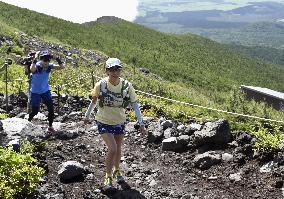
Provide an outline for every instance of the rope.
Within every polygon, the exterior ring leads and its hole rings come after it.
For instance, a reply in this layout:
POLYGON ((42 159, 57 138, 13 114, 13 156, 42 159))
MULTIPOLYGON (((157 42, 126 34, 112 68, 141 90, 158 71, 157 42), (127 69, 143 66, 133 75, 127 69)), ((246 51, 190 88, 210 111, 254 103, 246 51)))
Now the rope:
MULTIPOLYGON (((256 116, 249 115, 245 114, 238 113, 222 110, 209 107, 198 105, 181 101, 177 100, 176 100, 169 98, 164 97, 153 94, 138 90, 135 90, 136 92, 149 96, 161 99, 172 102, 177 103, 194 107, 198 107, 199 108, 208 110, 213 111, 229 114, 238 116, 250 118, 257 119, 265 121, 280 123, 283 123, 284 125, 284 121, 278 120, 269 119, 256 116)), ((97 78, 101 79, 103 78, 96 75, 93 75, 97 78)))
MULTIPOLYGON (((266 121, 279 123, 283 123, 284 125, 284 121, 278 120, 269 119, 256 116, 244 114, 227 111, 219 109, 203 106, 190 103, 177 100, 172 99, 170 98, 164 97, 146 92, 135 89, 136 92, 145 95, 152 97, 159 98, 157 99, 162 99, 168 101, 185 105, 195 107, 212 111, 224 113, 233 115, 238 116, 250 118, 266 121)), ((96 75, 92 75, 95 77, 99 79, 101 79, 103 78, 96 75)), ((86 78, 85 74, 78 78, 81 79, 81 77, 86 78)), ((67 85, 62 85, 62 87, 66 86, 67 85)), ((185 113, 182 114, 186 115, 185 113)), ((11 82, 13 82, 12 80, 11 82)))
POLYGON ((207 107, 199 105, 197 105, 181 101, 168 98, 164 97, 163 97, 149 93, 138 90, 136 90, 136 92, 153 97, 163 99, 169 101, 186 105, 196 107, 213 111, 225 113, 229 114, 234 115, 245 117, 251 118, 258 119, 266 121, 268 121, 280 123, 284 123, 284 121, 281 121, 269 119, 256 116, 255 116, 244 114, 237 113, 223 110, 207 107))

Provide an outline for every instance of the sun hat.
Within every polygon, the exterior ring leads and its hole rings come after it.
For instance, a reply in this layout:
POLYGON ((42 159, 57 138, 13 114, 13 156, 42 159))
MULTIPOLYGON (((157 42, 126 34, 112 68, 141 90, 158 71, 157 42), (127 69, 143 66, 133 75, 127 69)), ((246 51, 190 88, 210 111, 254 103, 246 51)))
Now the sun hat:
POLYGON ((39 59, 45 61, 51 61, 49 60, 53 57, 52 56, 49 52, 48 50, 42 50, 44 51, 40 51, 39 55, 39 59))
POLYGON ((116 66, 122 67, 121 61, 117 58, 109 58, 106 62, 106 68, 108 69, 113 67, 116 66))

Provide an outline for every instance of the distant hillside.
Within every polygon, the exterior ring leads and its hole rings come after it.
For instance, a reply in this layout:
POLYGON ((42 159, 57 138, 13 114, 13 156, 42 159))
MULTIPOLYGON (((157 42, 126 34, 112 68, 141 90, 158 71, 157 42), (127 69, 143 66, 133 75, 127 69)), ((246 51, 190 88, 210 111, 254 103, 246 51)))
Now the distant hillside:
POLYGON ((147 2, 143 3, 144 7, 140 8, 144 12, 136 20, 137 23, 144 25, 163 32, 180 34, 191 33, 200 35, 222 43, 234 43, 244 45, 260 46, 259 45, 283 49, 284 47, 283 32, 284 20, 284 3, 264 1, 265 2, 252 2, 245 6, 229 10, 221 10, 211 9, 190 11, 184 11, 176 12, 170 11, 152 10, 146 6, 147 2))
POLYGON ((272 48, 261 46, 246 46, 229 44, 228 46, 233 49, 247 56, 257 59, 265 61, 269 63, 271 63, 279 65, 284 68, 284 50, 272 48))
POLYGON ((200 33, 214 40, 224 43, 231 43, 249 46, 263 46, 275 48, 280 49, 284 49, 284 23, 278 23, 263 22, 251 24, 239 29, 217 30, 218 29, 207 31, 208 32, 201 30, 200 33))
POLYGON ((284 91, 284 70, 276 66, 266 64, 259 61, 257 62, 235 53, 224 46, 210 40, 194 35, 170 35, 154 31, 143 26, 120 20, 110 23, 102 23, 76 24, 45 15, 12 6, 4 3, 0 3, 0 22, 12 28, 16 28, 31 35, 37 35, 49 40, 60 42, 87 49, 95 49, 103 52, 111 56, 119 57, 126 63, 135 67, 144 67, 157 74, 163 78, 172 82, 176 82, 194 88, 218 101, 218 96, 222 93, 226 93, 234 87, 243 84, 267 87, 280 91, 284 91))

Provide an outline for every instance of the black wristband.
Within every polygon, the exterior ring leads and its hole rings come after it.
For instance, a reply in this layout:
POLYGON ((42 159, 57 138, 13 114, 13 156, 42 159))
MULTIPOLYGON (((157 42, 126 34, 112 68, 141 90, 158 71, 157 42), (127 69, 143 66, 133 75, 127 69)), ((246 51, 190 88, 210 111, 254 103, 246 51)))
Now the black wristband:
POLYGON ((56 57, 58 58, 55 59, 59 65, 63 64, 63 63, 60 58, 56 57))

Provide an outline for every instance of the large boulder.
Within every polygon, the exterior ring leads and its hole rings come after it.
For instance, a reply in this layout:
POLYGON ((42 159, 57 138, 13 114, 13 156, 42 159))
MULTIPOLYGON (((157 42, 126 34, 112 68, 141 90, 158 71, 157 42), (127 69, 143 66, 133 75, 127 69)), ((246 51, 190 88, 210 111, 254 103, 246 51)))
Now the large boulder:
POLYGON ((165 130, 165 129, 173 127, 173 121, 171 120, 166 120, 164 121, 163 121, 160 123, 163 130, 165 130))
POLYGON ((170 138, 164 139, 162 142, 162 150, 165 151, 174 151, 181 147, 179 144, 178 146, 177 139, 176 137, 172 137, 170 138))
POLYGON ((199 131, 201 130, 203 126, 199 124, 195 123, 190 123, 192 124, 187 125, 183 133, 183 134, 188 135, 192 135, 195 131, 199 131))
POLYGON ((239 131, 236 135, 236 140, 238 144, 242 146, 243 145, 247 144, 251 144, 252 139, 253 137, 249 134, 245 132, 241 131, 240 133, 239 131))
MULTIPOLYGON (((42 139, 46 137, 46 132, 44 131, 39 127, 34 125, 30 122, 27 120, 19 118, 9 118, 2 120, 3 126, 3 131, 2 135, 4 135, 4 139, 7 143, 10 141, 15 139, 26 138, 30 140, 37 139, 42 139)), ((2 145, 5 143, 0 143, 2 145)))
POLYGON ((174 137, 176 135, 176 131, 172 128, 167 128, 164 132, 164 138, 167 138, 165 139, 172 137, 174 137))
POLYGON ((152 143, 153 142, 161 142, 163 137, 163 132, 160 127, 160 124, 155 122, 151 122, 150 124, 149 122, 149 126, 147 130, 148 130, 148 142, 152 143))
POLYGON ((83 165, 76 161, 68 161, 63 163, 59 166, 58 177, 61 179, 59 180, 66 181, 71 180, 78 177, 83 177, 83 176, 86 172, 86 171, 83 166, 83 165))
POLYGON ((56 131, 56 133, 53 133, 51 136, 56 139, 65 140, 74 139, 78 137, 81 134, 85 133, 85 129, 79 126, 79 124, 75 122, 67 123, 55 122, 54 121, 53 126, 56 131))
POLYGON ((232 133, 231 135, 229 124, 227 120, 219 120, 215 122, 207 122, 201 130, 199 131, 194 132, 194 133, 191 138, 192 138, 192 142, 195 147, 197 147, 206 144, 221 145, 225 145, 229 142, 230 142, 232 138, 232 133))
POLYGON ((187 150, 187 146, 189 142, 189 136, 185 135, 181 135, 183 136, 175 137, 171 137, 163 140, 162 143, 162 149, 163 151, 167 151, 182 152, 187 150))
POLYGON ((193 162, 194 166, 202 170, 208 169, 212 166, 220 163, 221 162, 221 158, 220 154, 217 154, 217 153, 213 151, 209 151, 202 154, 198 154, 194 159, 193 162))

